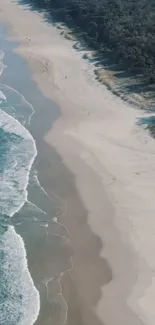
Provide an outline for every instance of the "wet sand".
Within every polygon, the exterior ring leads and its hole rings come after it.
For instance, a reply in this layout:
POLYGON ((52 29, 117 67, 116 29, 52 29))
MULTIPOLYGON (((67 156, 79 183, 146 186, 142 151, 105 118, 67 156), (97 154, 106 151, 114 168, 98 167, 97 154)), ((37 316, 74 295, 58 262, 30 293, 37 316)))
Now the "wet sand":
MULTIPOLYGON (((45 266, 48 275, 55 265, 59 273, 50 285, 51 296, 60 290, 60 275, 63 295, 68 306, 68 316, 65 324, 72 324, 139 325, 154 325, 154 299, 155 295, 154 272, 155 268, 154 251, 155 246, 154 233, 155 229, 154 214, 155 209, 154 192, 154 179, 155 175, 154 162, 155 153, 154 141, 144 129, 135 122, 145 116, 145 112, 141 112, 110 93, 106 88, 100 85, 94 78, 92 66, 82 59, 83 54, 74 50, 72 41, 64 39, 56 28, 46 22, 43 15, 33 11, 24 5, 18 6, 16 2, 1 0, 0 9, 0 20, 6 23, 9 28, 11 39, 18 41, 20 45, 15 51, 27 60, 31 68, 33 77, 43 94, 57 103, 61 110, 60 116, 53 115, 57 112, 45 102, 41 105, 40 101, 33 97, 28 86, 26 88, 26 97, 37 109, 31 124, 31 131, 37 142, 38 152, 37 167, 41 184, 57 207, 64 206, 58 213, 60 222, 67 228, 67 234, 70 240, 60 245, 61 249, 58 255, 51 255, 49 246, 43 245, 41 254, 44 258, 40 260, 40 255, 37 255, 37 263, 33 270, 31 262, 30 269, 35 282, 38 276, 37 284, 45 266), (63 267, 59 265, 60 260, 68 271, 63 274, 63 267)), ((50 298, 46 303, 45 284, 42 290, 44 308, 38 320, 39 325, 51 324, 53 315, 50 298)), ((60 321, 65 320, 65 310, 60 321)), ((58 300, 63 296, 57 295, 58 300)), ((57 212, 53 210, 54 217, 57 212)), ((59 251, 57 245, 55 251, 59 251)), ((54 324, 58 322, 54 318, 54 324)))
MULTIPOLYGON (((43 96, 31 78, 31 74, 27 65, 16 53, 12 53, 12 49, 17 45, 13 42, 4 41, 1 45, 5 53, 4 63, 9 67, 3 73, 1 77, 1 83, 6 84, 18 91, 32 104, 35 112, 31 119, 31 123, 27 126, 36 141, 38 154, 30 175, 30 182, 28 188, 28 201, 20 211, 12 218, 12 222, 16 230, 23 238, 26 249, 28 261, 28 266, 35 285, 39 291, 41 304, 40 313, 35 325, 78 324, 94 324, 98 325, 102 324, 93 310, 98 301, 101 297, 101 286, 108 283, 112 278, 112 272, 106 260, 100 256, 103 244, 100 238, 93 233, 88 223, 88 212, 84 206, 79 196, 75 183, 75 178, 71 172, 66 168, 57 152, 49 145, 45 142, 44 137, 51 125, 60 116, 60 109, 54 102, 43 96), (37 170, 40 183, 48 194, 48 198, 39 186, 31 181, 33 170, 37 170), (16 71, 20 71, 16 80, 16 71), (11 62, 15 63, 10 65, 11 62)), ((5 29, 5 37, 7 36, 5 29)))

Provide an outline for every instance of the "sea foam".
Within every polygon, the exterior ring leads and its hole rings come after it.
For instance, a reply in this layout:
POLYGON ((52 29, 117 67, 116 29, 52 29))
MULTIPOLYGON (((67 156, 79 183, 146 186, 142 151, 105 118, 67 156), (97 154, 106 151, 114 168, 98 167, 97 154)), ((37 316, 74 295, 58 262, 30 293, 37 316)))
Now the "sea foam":
MULTIPOLYGON (((40 307, 40 299, 38 290, 35 287, 28 269, 26 254, 24 243, 20 235, 17 234, 14 227, 9 225, 7 221, 11 217, 22 208, 27 199, 27 188, 29 177, 29 173, 37 153, 36 145, 32 136, 26 128, 22 125, 12 116, 0 109, 0 275, 1 279, 0 292, 0 325, 32 325, 36 320, 38 316, 40 307)), ((0 91, 0 102, 5 101, 7 104, 7 99, 4 94, 0 91)), ((1 61, 0 62, 0 73, 4 70, 4 66, 1 61)), ((0 50, 0 59, 3 59, 3 52, 0 50)))

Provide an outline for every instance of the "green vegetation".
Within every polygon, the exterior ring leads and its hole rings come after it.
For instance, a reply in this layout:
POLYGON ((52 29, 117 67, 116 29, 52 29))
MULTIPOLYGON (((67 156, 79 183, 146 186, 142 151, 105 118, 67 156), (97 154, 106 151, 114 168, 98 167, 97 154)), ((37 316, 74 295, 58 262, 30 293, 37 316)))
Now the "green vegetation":
POLYGON ((130 71, 141 77, 148 83, 155 83, 155 0, 81 0, 31 0, 31 3, 35 3, 53 13, 62 21, 68 25, 80 28, 83 38, 89 46, 97 50, 101 58, 106 48, 109 49, 112 57, 115 61, 122 64, 130 71))

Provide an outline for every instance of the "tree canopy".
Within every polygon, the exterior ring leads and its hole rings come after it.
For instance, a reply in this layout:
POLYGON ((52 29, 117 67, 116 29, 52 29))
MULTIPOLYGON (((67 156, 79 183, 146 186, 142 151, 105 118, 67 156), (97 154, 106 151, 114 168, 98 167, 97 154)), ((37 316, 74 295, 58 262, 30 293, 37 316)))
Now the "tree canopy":
POLYGON ((141 74, 144 79, 149 83, 155 83, 155 0, 82 0, 35 0, 39 5, 45 7, 50 12, 55 12, 61 20, 66 22, 66 24, 74 24, 74 26, 79 27, 83 34, 84 39, 91 47, 96 49, 102 54, 106 48, 110 50, 116 62, 125 64, 128 69, 136 74, 141 74))

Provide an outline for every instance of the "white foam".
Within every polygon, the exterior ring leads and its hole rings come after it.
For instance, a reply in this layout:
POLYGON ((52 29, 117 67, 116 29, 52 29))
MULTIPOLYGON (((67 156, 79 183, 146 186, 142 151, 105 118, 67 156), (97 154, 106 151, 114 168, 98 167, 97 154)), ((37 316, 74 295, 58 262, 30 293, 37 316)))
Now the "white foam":
MULTIPOLYGON (((19 92, 15 89, 5 84, 1 84, 1 87, 5 89, 5 88, 15 93, 21 97, 23 102, 30 108, 31 112, 30 116, 29 114, 28 124, 30 124, 31 119, 33 115, 35 112, 32 104, 28 102, 24 96, 19 92)), ((5 98, 6 99, 5 95, 3 93, 3 95, 5 98)))
MULTIPOLYGON (((1 283, 0 290, 2 297, 4 293, 3 290, 9 292, 5 294, 6 299, 0 301, 0 324, 32 325, 38 317, 40 306, 40 302, 39 293, 35 287, 27 266, 26 252, 22 238, 16 233, 14 227, 9 227, 7 231, 0 237, 0 251, 5 253, 4 254, 3 262, 1 264, 1 283), (3 289, 2 283, 5 285, 3 289), (21 302, 19 299, 21 296, 21 302)), ((27 193, 26 189, 28 184, 29 173, 37 152, 35 141, 31 135, 15 118, 0 110, 0 129, 4 130, 8 142, 6 153, 4 152, 5 158, 3 167, 0 172, 0 213, 12 216, 21 209, 27 199, 27 193)), ((7 100, 2 91, 0 91, 0 102, 7 100)), ((5 66, 0 61, 0 74, 2 73, 5 66)), ((0 50, 0 60, 4 58, 4 53, 0 50)))
POLYGON ((4 51, 0 49, 0 75, 4 72, 2 71, 6 68, 6 64, 5 66, 2 61, 4 57, 4 51))
POLYGON ((38 316, 40 305, 40 301, 39 294, 37 290, 34 286, 31 276, 28 270, 25 247, 22 238, 17 234, 11 225, 2 237, 0 241, 0 249, 5 252, 5 256, 4 261, 1 266, 1 277, 0 296, 4 295, 5 299, 1 299, 0 306, 0 324, 5 324, 10 325, 14 324, 19 325, 28 325, 33 324, 36 320, 38 316))
POLYGON ((0 50, 0 61, 2 61, 4 57, 4 52, 1 48, 0 50))
POLYGON ((6 101, 6 96, 2 93, 4 92, 0 91, 0 102, 5 101, 6 101))
MULTIPOLYGON (((0 253, 2 253, 3 260, 0 265, 1 269, 1 274, 0 297, 0 324, 14 325, 32 325, 36 320, 38 316, 40 307, 40 300, 39 293, 35 287, 28 269, 26 256, 26 252, 22 238, 16 233, 14 228, 10 226, 6 232, 6 228, 0 238, 0 253)), ((29 173, 37 153, 35 141, 27 129, 19 123, 16 119, 0 109, 0 129, 2 132, 1 160, 3 159, 0 171, 0 214, 5 215, 12 216, 21 209, 27 199, 27 188, 29 177, 29 173), (3 136, 5 136, 5 141, 4 143, 3 136)), ((0 50, 0 75, 5 67, 1 61, 4 57, 4 52, 0 50)), ((4 94, 0 90, 0 101, 5 101, 7 100, 4 94)), ((20 94, 23 100, 28 103, 22 95, 20 94)), ((34 111, 32 108, 31 117, 34 111)))
MULTIPOLYGON (((6 136, 10 136, 9 140, 10 142, 6 156, 6 160, 4 163, 4 168, 0 174, 1 181, 0 192, 0 213, 12 216, 21 209, 27 199, 27 193, 26 189, 28 184, 29 173, 37 152, 35 142, 30 133, 14 118, 1 110, 0 111, 0 128, 6 132, 6 136)), ((7 269, 7 265, 10 265, 9 270, 7 287, 8 285, 10 287, 9 291, 17 290, 21 291, 21 296, 25 297, 22 307, 23 320, 15 324, 28 325, 33 324, 39 313, 39 294, 34 285, 28 270, 25 250, 22 238, 17 234, 13 228, 10 228, 3 236, 3 244, 2 249, 7 250, 7 261, 5 260, 3 267, 7 269), (17 269, 19 274, 16 278, 16 283, 13 275, 17 269)), ((14 295, 14 302, 9 300, 5 306, 3 306, 3 311, 0 317, 5 319, 5 323, 9 324, 8 313, 7 311, 11 308, 12 312, 9 313, 10 317, 15 317, 15 310, 19 310, 18 301, 17 303, 16 298, 14 295)), ((0 323, 3 324, 3 319, 0 323)), ((11 324, 13 323, 10 318, 11 324)), ((1 304, 0 308, 2 308, 1 304)))
POLYGON ((18 143, 13 139, 7 154, 7 159, 5 163, 6 167, 2 174, 0 173, 1 186, 0 189, 0 213, 5 214, 12 216, 18 211, 19 211, 27 199, 27 193, 26 189, 28 184, 29 174, 32 165, 34 160, 37 153, 35 142, 30 133, 14 118, 1 110, 0 111, 0 127, 11 136, 12 134, 20 136, 18 143), (10 206, 8 206, 8 202, 10 202, 10 206))

